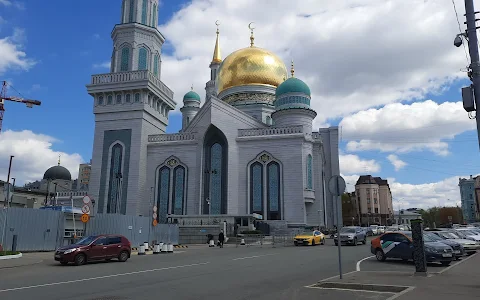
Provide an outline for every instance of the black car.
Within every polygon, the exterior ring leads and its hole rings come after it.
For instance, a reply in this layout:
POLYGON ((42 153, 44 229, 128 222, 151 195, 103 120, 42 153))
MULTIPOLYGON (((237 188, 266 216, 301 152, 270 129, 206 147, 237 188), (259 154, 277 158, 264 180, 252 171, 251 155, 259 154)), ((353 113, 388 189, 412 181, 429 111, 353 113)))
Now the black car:
POLYGON ((452 247, 454 256, 457 260, 461 257, 465 256, 466 254, 464 247, 459 243, 452 240, 444 239, 435 234, 427 232, 424 232, 424 238, 426 237, 437 242, 440 242, 452 247))

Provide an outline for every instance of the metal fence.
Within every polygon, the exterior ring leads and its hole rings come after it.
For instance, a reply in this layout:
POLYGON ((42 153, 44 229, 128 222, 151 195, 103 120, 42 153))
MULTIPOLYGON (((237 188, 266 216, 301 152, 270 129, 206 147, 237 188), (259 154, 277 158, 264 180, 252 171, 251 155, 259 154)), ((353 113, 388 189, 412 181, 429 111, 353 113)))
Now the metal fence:
POLYGON ((6 250, 12 250, 13 239, 16 235, 16 251, 52 251, 63 244, 65 219, 63 212, 21 208, 8 208, 8 218, 6 209, 0 210, 0 243, 2 243, 2 236, 4 241, 2 246, 6 250))
POLYGON ((124 236, 129 239, 133 246, 137 246, 146 242, 152 243, 157 242, 171 243, 177 245, 179 241, 179 229, 177 224, 159 224, 156 226, 152 226, 151 218, 147 217, 121 215, 113 214, 98 214, 86 224, 86 235, 105 234, 119 234, 124 236))

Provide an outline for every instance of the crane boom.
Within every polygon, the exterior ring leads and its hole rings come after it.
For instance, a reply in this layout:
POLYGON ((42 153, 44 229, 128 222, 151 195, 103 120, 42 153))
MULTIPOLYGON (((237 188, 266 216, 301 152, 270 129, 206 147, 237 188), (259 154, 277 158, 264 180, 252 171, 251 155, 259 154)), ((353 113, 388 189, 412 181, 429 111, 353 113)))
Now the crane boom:
POLYGON ((33 105, 37 105, 37 106, 41 105, 41 101, 38 100, 26 99, 18 97, 7 97, 6 92, 7 94, 7 82, 3 81, 2 85, 2 89, 0 93, 0 131, 1 133, 4 113, 5 111, 5 106, 4 108, 5 101, 9 101, 23 103, 29 108, 33 108, 33 105))

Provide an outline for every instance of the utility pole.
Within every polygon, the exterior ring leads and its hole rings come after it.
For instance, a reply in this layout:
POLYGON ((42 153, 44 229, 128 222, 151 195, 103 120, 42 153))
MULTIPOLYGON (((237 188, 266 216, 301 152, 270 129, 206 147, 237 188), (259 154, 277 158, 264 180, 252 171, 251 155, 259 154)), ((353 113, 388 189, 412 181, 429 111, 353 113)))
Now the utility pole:
POLYGON ((474 0, 465 0, 465 12, 467 29, 465 33, 461 33, 456 36, 454 43, 455 47, 460 47, 463 43, 462 37, 468 41, 469 52, 471 61, 468 74, 473 84, 471 86, 462 88, 463 108, 468 112, 476 111, 477 134, 479 138, 479 148, 480 146, 480 68, 478 44, 478 40, 476 30, 477 29, 476 22, 476 13, 474 7, 474 0))

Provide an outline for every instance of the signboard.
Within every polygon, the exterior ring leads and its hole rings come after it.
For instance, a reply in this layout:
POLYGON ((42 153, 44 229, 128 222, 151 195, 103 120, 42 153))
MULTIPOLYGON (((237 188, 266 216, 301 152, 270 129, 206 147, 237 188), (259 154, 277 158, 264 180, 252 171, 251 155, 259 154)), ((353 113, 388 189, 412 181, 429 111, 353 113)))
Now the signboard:
POLYGON ((153 212, 157 212, 157 207, 155 204, 153 207, 153 212))
POLYGON ((153 220, 152 225, 155 226, 159 223, 158 222, 155 218, 155 220, 153 220))
POLYGON ((335 175, 331 177, 328 183, 329 191, 332 195, 336 196, 340 196, 345 192, 346 186, 345 180, 341 176, 337 175, 335 175))
POLYGON ((84 214, 81 216, 81 220, 83 223, 87 223, 89 221, 90 217, 88 214, 84 214))
POLYGON ((154 212, 152 216, 154 218, 152 219, 157 219, 157 213, 154 212))
POLYGON ((86 205, 83 205, 82 209, 82 213, 85 214, 90 214, 90 209, 89 205, 85 204, 86 205))
POLYGON ((91 200, 89 196, 87 195, 85 196, 84 196, 82 200, 84 204, 89 204, 91 200))

